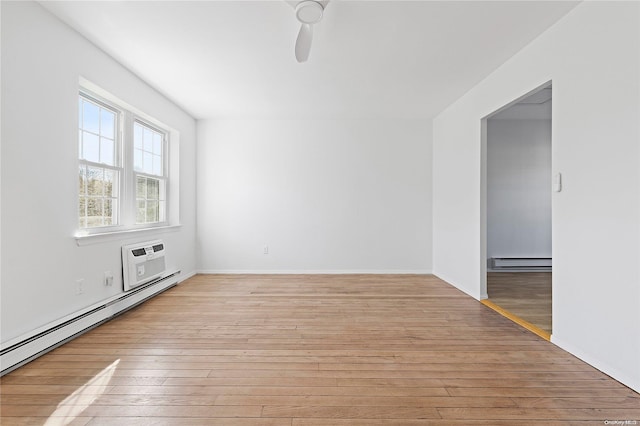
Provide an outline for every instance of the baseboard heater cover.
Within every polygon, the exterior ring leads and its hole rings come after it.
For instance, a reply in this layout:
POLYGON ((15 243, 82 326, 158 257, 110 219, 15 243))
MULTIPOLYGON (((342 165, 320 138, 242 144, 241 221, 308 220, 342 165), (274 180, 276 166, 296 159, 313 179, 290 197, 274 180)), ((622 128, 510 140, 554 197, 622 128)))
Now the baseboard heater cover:
POLYGON ((164 277, 160 278, 105 303, 64 322, 1 350, 0 355, 0 377, 82 334, 136 306, 177 284, 180 271, 176 271, 164 277))
POLYGON ((544 258, 508 257, 491 257, 491 269, 524 269, 547 268, 552 268, 552 258, 544 258))

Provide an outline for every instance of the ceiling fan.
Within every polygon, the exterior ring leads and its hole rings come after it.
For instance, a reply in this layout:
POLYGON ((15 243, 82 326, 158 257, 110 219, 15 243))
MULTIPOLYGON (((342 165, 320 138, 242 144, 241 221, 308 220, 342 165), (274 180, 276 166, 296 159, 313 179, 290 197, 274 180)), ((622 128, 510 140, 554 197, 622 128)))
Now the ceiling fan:
POLYGON ((295 55, 296 59, 299 63, 306 62, 309 56, 313 37, 313 26, 321 21, 325 9, 330 0, 304 0, 300 1, 286 1, 294 8, 296 18, 301 24, 300 30, 297 37, 295 47, 295 55))

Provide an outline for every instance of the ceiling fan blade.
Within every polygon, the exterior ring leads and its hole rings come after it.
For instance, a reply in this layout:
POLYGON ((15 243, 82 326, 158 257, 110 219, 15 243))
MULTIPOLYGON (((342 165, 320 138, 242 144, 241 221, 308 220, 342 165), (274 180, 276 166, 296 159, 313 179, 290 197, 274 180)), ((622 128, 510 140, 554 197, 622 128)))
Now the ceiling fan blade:
POLYGON ((306 62, 309 56, 312 42, 313 34, 313 30, 312 25, 306 24, 302 24, 296 41, 295 50, 295 54, 297 62, 306 62))

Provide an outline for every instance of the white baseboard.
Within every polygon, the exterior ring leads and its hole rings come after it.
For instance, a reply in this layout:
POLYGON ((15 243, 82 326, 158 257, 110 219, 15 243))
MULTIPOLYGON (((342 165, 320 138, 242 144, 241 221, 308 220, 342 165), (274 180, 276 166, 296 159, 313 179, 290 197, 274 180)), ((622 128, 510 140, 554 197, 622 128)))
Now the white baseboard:
POLYGON ((551 342, 557 346, 573 355, 628 387, 639 393, 640 393, 640 372, 638 372, 638 376, 634 377, 630 376, 626 373, 621 371, 617 368, 601 360, 586 353, 578 347, 553 335, 551 337, 551 342))
POLYGON ((395 274, 402 275, 430 275, 432 274, 431 270, 367 270, 307 270, 276 270, 234 269, 202 269, 197 271, 198 274, 224 274, 271 275, 324 275, 343 275, 356 274, 379 275, 391 275, 395 274))
POLYGON ((180 270, 172 274, 127 292, 122 293, 71 314, 3 343, 0 348, 0 375, 3 375, 71 340, 152 297, 177 284, 180 270))
POLYGON ((488 268, 486 272, 497 273, 524 273, 547 272, 552 272, 552 268, 540 267, 536 268, 513 268, 509 269, 509 268, 494 269, 488 268))
POLYGON ((195 270, 185 274, 181 273, 178 280, 178 284, 179 284, 196 275, 200 272, 197 271, 195 270))
POLYGON ((473 298, 477 300, 481 300, 487 298, 486 294, 480 294, 479 292, 475 293, 470 290, 455 284, 455 281, 448 278, 440 273, 435 272, 432 274, 446 283, 454 287, 468 295, 473 298))

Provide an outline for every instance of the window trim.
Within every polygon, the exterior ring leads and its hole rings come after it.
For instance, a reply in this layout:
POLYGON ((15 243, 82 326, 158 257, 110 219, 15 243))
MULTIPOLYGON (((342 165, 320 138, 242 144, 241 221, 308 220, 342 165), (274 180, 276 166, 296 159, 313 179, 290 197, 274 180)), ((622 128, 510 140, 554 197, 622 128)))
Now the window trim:
MULTIPOLYGON (((117 208, 113 218, 118 220, 118 224, 84 228, 80 228, 78 207, 80 202, 80 194, 76 189, 76 231, 74 235, 79 245, 81 241, 94 236, 103 241, 104 236, 149 230, 171 229, 179 225, 177 214, 177 206, 174 206, 170 189, 176 178, 171 174, 170 165, 174 161, 170 158, 175 152, 172 147, 174 138, 178 135, 176 131, 161 123, 157 120, 121 101, 112 95, 91 83, 81 78, 78 90, 76 94, 76 110, 79 106, 78 97, 82 96, 99 105, 116 113, 116 127, 114 160, 115 166, 102 163, 97 163, 80 158, 79 141, 75 141, 77 162, 77 171, 81 165, 86 165, 115 170, 119 172, 117 208), (150 177, 164 180, 165 193, 164 198, 164 217, 162 221, 147 223, 136 223, 136 177, 139 173, 145 177, 149 174, 134 171, 134 152, 133 125, 136 121, 162 135, 162 150, 163 154, 162 165, 163 176, 149 175, 150 177)), ((80 114, 76 111, 76 133, 79 138, 80 121, 80 114)))
POLYGON ((89 234, 78 234, 74 235, 78 247, 117 240, 120 240, 124 237, 160 233, 174 232, 182 228, 182 224, 169 224, 171 225, 133 229, 129 229, 97 233, 89 234))

